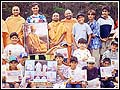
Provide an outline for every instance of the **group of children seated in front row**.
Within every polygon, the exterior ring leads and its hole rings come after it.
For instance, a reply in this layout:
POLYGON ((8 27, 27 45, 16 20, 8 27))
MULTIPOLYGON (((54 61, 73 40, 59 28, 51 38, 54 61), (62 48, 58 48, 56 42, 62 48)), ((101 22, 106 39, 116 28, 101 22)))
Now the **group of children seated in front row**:
MULTIPOLYGON (((101 72, 100 67, 108 67, 111 66, 111 58, 110 58, 106 56, 110 54, 103 54, 103 57, 101 66, 99 67, 95 67, 95 62, 96 64, 95 58, 91 56, 89 51, 86 47, 86 40, 82 38, 78 40, 78 42, 79 48, 75 51, 74 51, 73 55, 70 59, 70 65, 68 66, 64 65, 64 58, 62 54, 58 53, 55 55, 55 59, 53 59, 57 61, 58 68, 57 69, 57 79, 55 84, 52 85, 55 86, 56 84, 60 86, 61 85, 64 83, 64 86, 67 88, 86 88, 88 85, 88 81, 92 80, 96 78, 99 78, 100 84, 99 82, 98 87, 103 88, 113 88, 116 86, 113 84, 113 80, 114 82, 118 82, 118 68, 114 68, 112 72, 112 77, 108 77, 108 76, 103 77, 101 76, 101 72), (78 78, 81 74, 79 73, 82 73, 82 70, 87 70, 87 80, 79 80, 79 78, 76 79, 77 76, 78 78)), ((15 70, 22 70, 22 73, 24 77, 25 67, 25 61, 28 57, 28 54, 24 52, 25 53, 21 53, 19 57, 11 56, 10 55, 9 60, 6 60, 6 57, 5 59, 3 54, 2 57, 2 65, 3 69, 10 70, 10 71, 15 70)), ((18 82, 6 82, 6 76, 3 75, 2 80, 2 87, 5 88, 17 88, 21 87, 21 84, 22 80, 18 82)), ((26 86, 27 87, 22 86, 25 88, 35 88, 35 84, 32 82, 28 82, 26 86)), ((112 42, 111 45, 111 52, 113 49, 113 51, 117 49, 118 45, 116 42, 112 42)), ((109 53, 110 50, 106 52, 107 53, 109 53)), ((14 35, 11 37, 12 38, 14 35)))
MULTIPOLYGON (((114 88, 115 86, 112 81, 117 82, 118 82, 118 70, 116 69, 114 69, 113 73, 112 71, 113 75, 112 77, 101 77, 100 68, 95 67, 95 61, 94 57, 90 57, 87 61, 87 65, 81 68, 78 65, 78 61, 77 57, 72 56, 70 60, 70 66, 67 66, 63 64, 63 62, 64 58, 62 54, 58 53, 55 57, 55 59, 57 62, 58 67, 57 70, 57 74, 56 85, 59 85, 59 88, 64 82, 65 87, 68 88, 86 88, 88 83, 86 82, 97 78, 99 78, 100 83, 98 83, 98 87, 105 88, 114 88), (82 73, 82 70, 87 70, 87 81, 80 81, 79 79, 75 79, 77 76, 78 78, 80 74, 78 73, 82 73)), ((7 66, 6 60, 3 59, 2 64, 5 65, 6 65, 6 70, 11 70, 9 71, 16 70, 21 70, 23 71, 23 75, 24 75, 24 71, 25 61, 27 59, 28 55, 23 53, 22 53, 20 57, 19 61, 18 63, 17 57, 16 59, 13 55, 11 58, 11 61, 9 61, 9 65, 7 66)), ((2 88, 20 88, 21 82, 22 81, 18 82, 7 82, 5 81, 5 77, 6 76, 2 77, 2 88)), ((109 58, 104 58, 102 63, 102 67, 109 67, 111 64, 111 62, 109 58)), ((27 87, 23 87, 26 88, 35 88, 34 83, 32 82, 28 82, 28 83, 27 87)))

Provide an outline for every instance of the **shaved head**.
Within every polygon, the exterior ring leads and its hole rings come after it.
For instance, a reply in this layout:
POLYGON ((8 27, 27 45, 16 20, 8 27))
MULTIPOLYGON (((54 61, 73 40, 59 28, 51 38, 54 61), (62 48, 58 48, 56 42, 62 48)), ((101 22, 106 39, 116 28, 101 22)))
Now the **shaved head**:
POLYGON ((12 13, 14 16, 18 16, 20 12, 20 8, 18 6, 14 6, 13 8, 12 6, 12 13))
POLYGON ((59 22, 59 13, 57 13, 55 12, 52 16, 52 20, 57 22, 58 20, 59 22))
POLYGON ((67 19, 71 19, 73 15, 72 11, 68 9, 67 9, 64 14, 65 18, 67 19))
POLYGON ((73 12, 69 9, 67 9, 64 14, 71 13, 73 12))

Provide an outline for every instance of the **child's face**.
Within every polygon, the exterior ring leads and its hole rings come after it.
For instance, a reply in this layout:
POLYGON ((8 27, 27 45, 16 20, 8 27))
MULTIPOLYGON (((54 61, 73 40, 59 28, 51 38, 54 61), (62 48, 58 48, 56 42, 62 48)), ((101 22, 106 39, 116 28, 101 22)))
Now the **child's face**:
POLYGON ((109 13, 105 8, 102 12, 102 16, 105 18, 108 17, 109 13))
POLYGON ((2 65, 6 64, 8 62, 4 59, 2 59, 2 65))
POLYGON ((90 20, 94 20, 95 16, 94 14, 90 13, 88 15, 88 19, 90 20))
POLYGON ((13 36, 12 35, 11 40, 13 44, 17 44, 18 40, 19 40, 17 36, 13 36))
POLYGON ((26 58, 19 58, 19 62, 23 65, 24 65, 26 60, 28 59, 26 58))
POLYGON ((79 48, 83 50, 86 48, 86 44, 80 43, 78 43, 79 48))
POLYGON ((116 51, 118 47, 116 46, 118 45, 113 45, 115 44, 111 45, 111 49, 114 53, 116 51))
POLYGON ((39 9, 38 5, 34 5, 36 6, 32 7, 32 11, 34 15, 35 13, 35 15, 39 13, 39 9))
POLYGON ((78 63, 74 61, 70 63, 70 65, 71 69, 75 69, 78 63))
POLYGON ((94 68, 95 64, 96 63, 89 62, 87 65, 89 69, 90 69, 94 68))
POLYGON ((11 69, 15 69, 17 67, 18 63, 14 61, 13 61, 10 63, 11 69))
POLYGON ((106 67, 110 66, 110 63, 107 61, 106 60, 103 64, 104 67, 106 67))
POLYGON ((56 57, 56 59, 54 60, 56 60, 58 65, 61 65, 63 60, 63 58, 61 57, 56 57))
POLYGON ((83 16, 79 16, 78 19, 77 19, 80 24, 83 24, 85 19, 83 16))

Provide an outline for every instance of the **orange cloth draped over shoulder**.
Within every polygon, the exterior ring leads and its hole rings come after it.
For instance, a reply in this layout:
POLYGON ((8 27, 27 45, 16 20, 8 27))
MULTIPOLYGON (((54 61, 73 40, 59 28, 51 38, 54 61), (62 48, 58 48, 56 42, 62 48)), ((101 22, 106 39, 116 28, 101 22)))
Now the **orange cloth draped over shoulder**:
POLYGON ((67 64, 69 65, 72 52, 72 47, 71 46, 73 42, 72 32, 73 26, 77 21, 75 18, 72 18, 69 20, 65 18, 66 19, 61 20, 61 23, 62 21, 65 26, 67 31, 66 35, 64 39, 64 41, 66 41, 68 45, 68 49, 67 47, 68 51, 68 55, 67 64))
POLYGON ((64 19, 60 21, 63 22, 64 26, 65 25, 67 32, 65 38, 66 43, 67 42, 70 47, 73 42, 72 33, 73 25, 78 21, 74 18, 73 18, 69 20, 68 19, 64 19))
POLYGON ((6 41, 7 41, 7 37, 9 37, 9 34, 6 23, 2 18, 2 49, 4 49, 7 44, 6 41))
MULTIPOLYGON (((23 26, 25 22, 25 19, 19 15, 19 16, 16 17, 12 15, 11 16, 7 18, 5 22, 6 22, 8 30, 9 35, 13 32, 17 32, 19 37, 19 43, 18 41, 19 44, 24 45, 23 40, 24 42, 23 35, 23 26)), ((8 39, 7 42, 7 44, 11 43, 9 36, 7 39, 8 39)))
POLYGON ((62 25, 64 24, 59 21, 58 22, 52 21, 53 22, 49 23, 49 29, 50 27, 49 32, 49 37, 52 43, 53 42, 58 42, 61 37, 66 31, 66 29, 64 25, 62 25))
POLYGON ((29 53, 33 54, 34 52, 34 54, 42 52, 46 52, 47 50, 47 44, 43 41, 41 41, 38 35, 33 33, 29 33, 26 39, 28 48, 29 49, 29 53))

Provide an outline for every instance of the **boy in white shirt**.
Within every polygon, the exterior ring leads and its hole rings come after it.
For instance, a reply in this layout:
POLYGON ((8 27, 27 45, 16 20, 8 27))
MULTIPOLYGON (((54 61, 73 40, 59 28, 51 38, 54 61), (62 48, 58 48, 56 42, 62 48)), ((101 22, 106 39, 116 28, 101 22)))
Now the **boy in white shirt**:
POLYGON ((82 67, 87 65, 87 60, 90 56, 91 58, 91 53, 90 52, 87 48, 87 44, 86 46, 87 42, 85 39, 81 38, 78 40, 78 46, 80 47, 73 52, 73 56, 77 57, 78 61, 78 66, 82 68, 82 67))
POLYGON ((12 43, 6 46, 3 53, 6 54, 7 58, 9 59, 8 55, 9 56, 12 55, 13 56, 19 57, 20 53, 25 52, 25 49, 22 45, 18 44, 19 38, 17 33, 16 32, 12 32, 10 35, 10 38, 12 43), (9 54, 10 54, 10 55, 9 55, 9 54))
POLYGON ((67 82, 67 78, 68 70, 67 72, 68 66, 65 66, 63 63, 64 58, 62 54, 58 53, 55 55, 55 59, 57 62, 57 77, 56 82, 58 83, 54 84, 54 88, 63 88, 63 86, 61 85, 63 85, 66 80, 67 82))
POLYGON ((80 73, 81 70, 82 69, 77 66, 78 65, 78 61, 76 56, 75 58, 74 56, 70 58, 70 67, 68 69, 68 78, 69 78, 66 84, 66 88, 81 88, 82 86, 82 82, 78 79, 80 79, 79 76, 81 72, 80 73))

